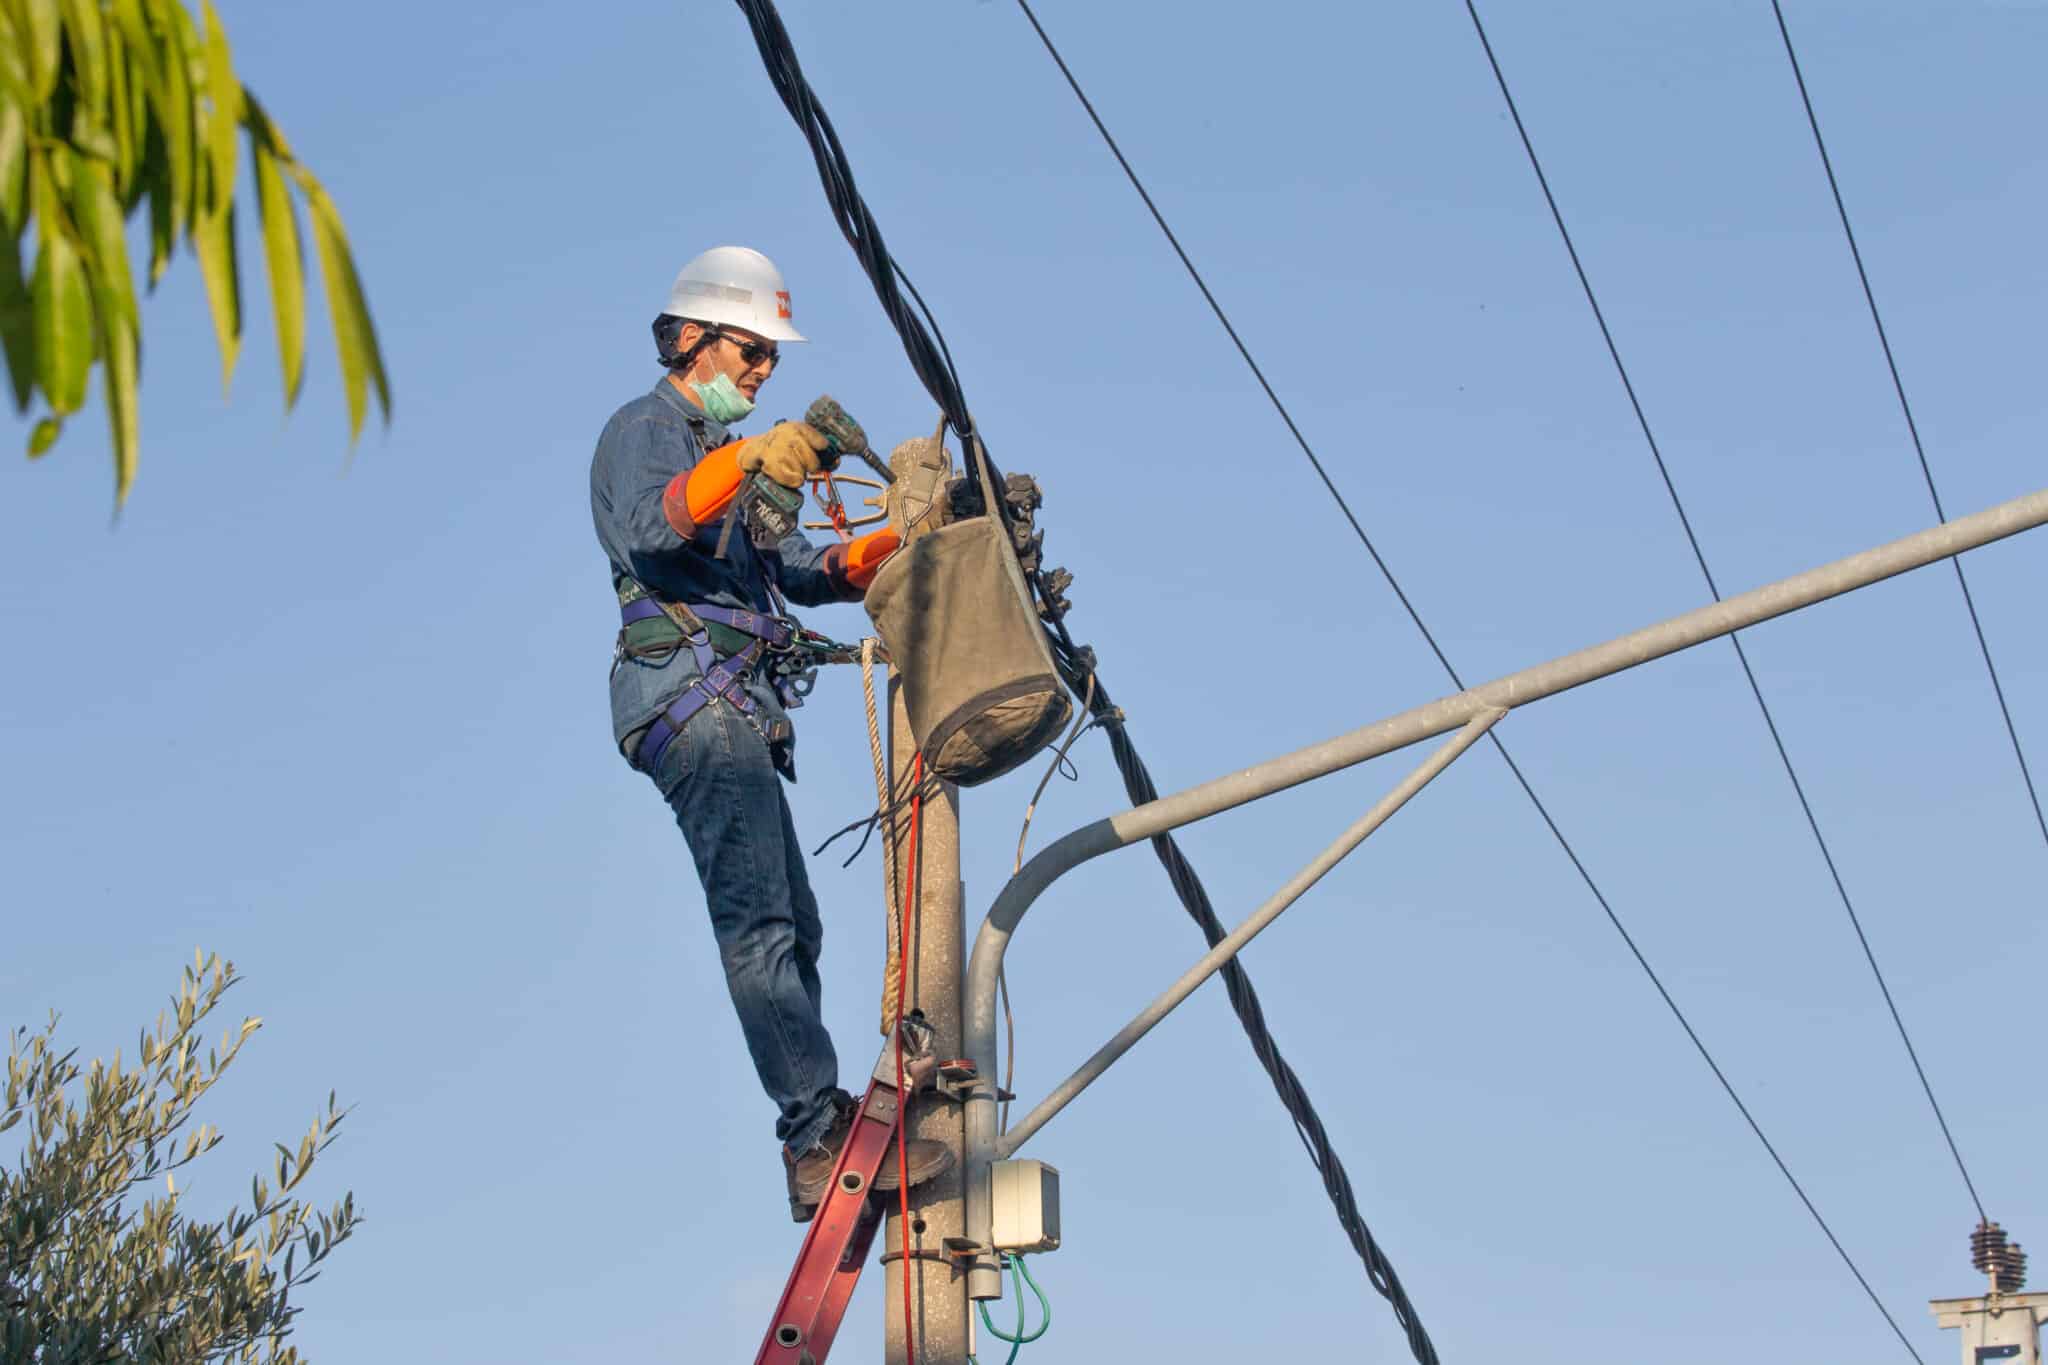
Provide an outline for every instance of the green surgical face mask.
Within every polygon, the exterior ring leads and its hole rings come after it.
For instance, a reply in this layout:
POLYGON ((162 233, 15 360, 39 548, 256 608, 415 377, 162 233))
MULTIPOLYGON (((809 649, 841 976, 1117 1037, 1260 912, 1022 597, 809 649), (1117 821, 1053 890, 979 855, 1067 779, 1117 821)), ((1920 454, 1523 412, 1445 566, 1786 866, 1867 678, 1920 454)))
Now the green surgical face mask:
POLYGON ((706 385, 691 380, 687 385, 695 395, 706 414, 719 423, 727 425, 740 421, 750 414, 756 405, 739 391, 728 375, 720 374, 706 385))

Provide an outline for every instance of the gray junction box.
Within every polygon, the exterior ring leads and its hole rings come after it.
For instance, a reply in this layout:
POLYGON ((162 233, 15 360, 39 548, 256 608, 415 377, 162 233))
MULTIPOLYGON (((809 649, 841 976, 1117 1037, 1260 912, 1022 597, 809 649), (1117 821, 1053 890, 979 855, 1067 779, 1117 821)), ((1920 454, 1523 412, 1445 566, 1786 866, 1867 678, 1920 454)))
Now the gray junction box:
POLYGON ((1051 1251, 1060 1247, 1059 1198, 1059 1174, 1057 1169, 1037 1160, 1011 1160, 992 1163, 990 1170, 993 1222, 991 1241, 997 1251, 1028 1253, 1051 1251))

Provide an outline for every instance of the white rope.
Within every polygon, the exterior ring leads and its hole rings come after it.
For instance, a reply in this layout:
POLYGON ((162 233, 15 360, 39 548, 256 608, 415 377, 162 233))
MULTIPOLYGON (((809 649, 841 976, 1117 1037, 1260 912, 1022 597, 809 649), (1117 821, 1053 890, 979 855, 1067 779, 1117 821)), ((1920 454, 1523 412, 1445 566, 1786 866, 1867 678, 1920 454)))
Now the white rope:
POLYGON ((898 1011, 901 971, 897 852, 894 815, 890 808, 888 769, 883 750, 878 716, 874 675, 877 639, 866 636, 861 642, 861 664, 866 710, 866 720, 880 813, 885 835, 885 922, 886 954, 879 1030, 885 1037, 894 1030, 898 1011))

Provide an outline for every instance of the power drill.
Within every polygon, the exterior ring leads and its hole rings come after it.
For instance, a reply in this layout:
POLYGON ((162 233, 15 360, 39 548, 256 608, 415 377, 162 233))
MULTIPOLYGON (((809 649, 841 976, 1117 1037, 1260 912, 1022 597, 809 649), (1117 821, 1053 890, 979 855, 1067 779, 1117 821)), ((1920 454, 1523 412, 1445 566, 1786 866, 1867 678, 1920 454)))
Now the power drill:
POLYGON ((807 408, 804 420, 826 437, 833 468, 841 455, 859 456, 886 484, 894 482, 893 470, 873 451, 863 430, 838 402, 829 396, 820 396, 807 408))
MULTIPOLYGON (((753 545, 766 551, 798 529, 804 495, 802 488, 786 488, 757 471, 744 479, 720 537, 716 555, 724 558, 734 522, 744 522, 753 545)), ((828 443, 820 458, 825 472, 833 471, 843 455, 855 455, 872 467, 885 482, 893 482, 893 474, 872 449, 862 427, 831 396, 821 396, 808 407, 803 420, 825 437, 828 443)))

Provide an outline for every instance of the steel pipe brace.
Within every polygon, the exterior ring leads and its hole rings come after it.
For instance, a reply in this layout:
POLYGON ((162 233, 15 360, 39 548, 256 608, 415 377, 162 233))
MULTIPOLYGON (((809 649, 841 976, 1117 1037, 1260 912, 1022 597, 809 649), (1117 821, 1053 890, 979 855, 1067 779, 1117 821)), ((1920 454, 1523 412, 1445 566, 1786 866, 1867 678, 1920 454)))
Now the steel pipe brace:
MULTIPOLYGON (((1511 709, 2047 523, 2047 488, 1575 652, 1084 826, 1049 844, 1004 885, 979 929, 968 965, 962 1023, 964 1048, 983 1077, 995 1075, 996 981, 1010 938, 1033 902, 1060 876, 1095 857, 1462 726, 1486 711, 1511 709)), ((977 1087, 964 1104, 967 1130, 966 1225, 968 1236, 989 1247, 992 1209, 988 1170, 996 1147, 994 1089, 977 1087)), ((969 1275, 970 1298, 1000 1298, 1000 1271, 978 1259, 969 1275)))

